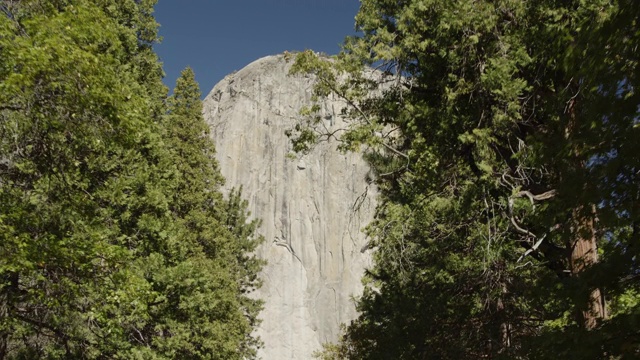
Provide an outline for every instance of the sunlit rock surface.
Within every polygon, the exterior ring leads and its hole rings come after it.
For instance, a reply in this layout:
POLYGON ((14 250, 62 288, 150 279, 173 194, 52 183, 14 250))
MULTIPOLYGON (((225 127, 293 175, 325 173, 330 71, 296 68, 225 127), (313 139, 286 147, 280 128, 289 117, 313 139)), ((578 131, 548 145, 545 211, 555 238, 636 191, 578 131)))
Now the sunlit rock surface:
MULTIPOLYGON (((228 76, 215 86, 204 101, 204 115, 211 128, 222 173, 227 180, 227 189, 241 186, 253 217, 262 219, 261 233, 267 240, 257 253, 269 262, 262 274, 264 285, 257 295, 265 301, 265 308, 261 315, 262 323, 257 333, 265 343, 258 356, 263 359, 311 359, 314 351, 320 349, 322 343, 337 340, 340 323, 347 323, 357 315, 352 298, 360 294, 363 289, 360 280, 365 267, 370 265, 370 252, 363 250, 367 241, 361 230, 372 218, 375 206, 375 188, 367 182, 369 168, 358 154, 342 154, 335 150, 336 142, 323 142, 307 155, 290 157, 291 145, 284 131, 294 125, 301 107, 309 103, 313 81, 310 76, 288 76, 290 65, 282 55, 263 58, 228 76)), ((326 101, 322 107, 322 118, 328 130, 341 128, 345 124, 339 114, 343 105, 336 101, 326 101)))

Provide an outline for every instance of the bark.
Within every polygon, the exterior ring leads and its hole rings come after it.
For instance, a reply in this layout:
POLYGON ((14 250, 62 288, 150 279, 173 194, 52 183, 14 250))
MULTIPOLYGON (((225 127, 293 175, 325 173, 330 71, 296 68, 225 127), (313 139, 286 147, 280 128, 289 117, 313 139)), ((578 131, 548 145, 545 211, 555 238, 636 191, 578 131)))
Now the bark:
MULTIPOLYGON (((568 246, 570 252, 569 257, 570 275, 578 277, 587 268, 598 262, 595 223, 596 215, 595 206, 591 205, 590 210, 583 206, 579 206, 572 211, 571 222, 571 237, 568 246)), ((579 311, 578 319, 586 329, 593 329, 597 325, 598 320, 606 318, 606 309, 604 299, 604 295, 601 289, 597 288, 590 292, 587 304, 586 309, 579 311)), ((579 131, 577 117, 577 101, 575 95, 568 103, 569 124, 566 130, 566 137, 569 139, 574 136, 579 131)), ((581 159, 581 151, 578 145, 574 144, 573 154, 575 157, 575 162, 573 166, 585 172, 585 163, 581 159)))
MULTIPOLYGON (((591 216, 587 215, 581 214, 581 209, 574 210, 573 215, 572 238, 573 242, 569 262, 572 276, 580 276, 584 269, 598 262, 596 237, 594 220, 595 216, 595 209, 592 207, 591 216)), ((603 292, 597 288, 590 292, 589 296, 588 307, 584 310, 580 311, 579 318, 586 329, 592 329, 596 326, 599 319, 603 319, 607 317, 603 292)))
MULTIPOLYGON (((511 345, 511 325, 508 320, 507 316, 504 316, 500 328, 501 342, 502 350, 509 348, 511 345)), ((498 302, 498 308, 501 312, 505 313, 505 308, 502 297, 506 297, 507 293, 507 287, 505 283, 502 283, 502 296, 498 302)))
POLYGON ((486 352, 482 357, 491 359, 497 356, 505 354, 511 346, 511 324, 509 321, 509 316, 506 309, 505 302, 508 293, 506 281, 500 281, 501 293, 495 302, 495 312, 493 318, 499 321, 497 331, 498 332, 491 335, 497 335, 497 338, 493 338, 489 340, 486 352))

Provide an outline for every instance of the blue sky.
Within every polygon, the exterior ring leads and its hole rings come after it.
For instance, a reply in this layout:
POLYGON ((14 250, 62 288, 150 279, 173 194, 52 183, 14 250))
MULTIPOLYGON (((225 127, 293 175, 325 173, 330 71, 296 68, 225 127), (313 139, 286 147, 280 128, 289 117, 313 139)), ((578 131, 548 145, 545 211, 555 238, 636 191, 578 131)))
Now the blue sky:
POLYGON ((164 40, 155 47, 163 64, 166 75, 165 84, 172 89, 181 70, 190 65, 194 70, 204 97, 215 84, 225 76, 264 56, 282 53, 288 51, 311 49, 335 55, 339 50, 339 45, 347 35, 355 35, 354 19, 359 7, 359 0, 159 0, 155 10, 155 16, 160 25, 160 35, 164 40))

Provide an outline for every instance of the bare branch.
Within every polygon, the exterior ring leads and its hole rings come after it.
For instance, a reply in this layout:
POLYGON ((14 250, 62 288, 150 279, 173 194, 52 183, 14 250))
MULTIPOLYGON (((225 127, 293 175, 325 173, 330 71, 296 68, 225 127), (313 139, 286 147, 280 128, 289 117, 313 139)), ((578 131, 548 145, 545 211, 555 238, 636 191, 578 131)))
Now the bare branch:
MULTIPOLYGON (((521 265, 515 267, 515 269, 518 269, 526 266, 529 265, 533 266, 533 263, 530 261, 527 262, 521 265)), ((518 261, 520 261, 519 259, 518 261)))
POLYGON ((403 157, 409 161, 409 156, 401 152, 384 142, 381 142, 383 146, 397 155, 403 157))
POLYGON ((515 229, 519 232, 523 234, 531 237, 536 238, 536 237, 534 234, 527 230, 523 228, 518 224, 513 216, 510 216, 510 220, 515 229))
POLYGON ((513 213, 513 200, 511 197, 508 201, 509 217, 510 220, 515 229, 519 232, 535 239, 537 238, 537 236, 529 231, 521 227, 517 222, 513 213))
POLYGON ((520 197, 524 197, 524 196, 528 197, 532 205, 534 204, 534 201, 540 201, 549 199, 555 196, 556 194, 556 190, 551 190, 541 194, 535 195, 528 191, 520 191, 514 196, 520 197))
POLYGON ((533 252, 536 251, 546 237, 546 234, 545 234, 529 249, 522 255, 521 254, 520 258, 516 261, 519 262, 528 255, 533 252))

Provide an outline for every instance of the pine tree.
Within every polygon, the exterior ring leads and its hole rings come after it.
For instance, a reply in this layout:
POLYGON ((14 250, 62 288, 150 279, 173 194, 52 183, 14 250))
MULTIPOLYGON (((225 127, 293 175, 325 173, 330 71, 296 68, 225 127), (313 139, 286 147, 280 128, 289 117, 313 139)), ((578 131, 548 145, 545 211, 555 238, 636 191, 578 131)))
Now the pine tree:
MULTIPOLYGON (((188 68, 183 71, 169 100, 169 111, 164 120, 165 137, 177 171, 177 181, 174 188, 171 208, 175 221, 184 227, 178 239, 187 259, 195 257, 204 263, 196 269, 190 270, 210 279, 210 288, 202 289, 193 297, 182 296, 180 301, 188 303, 192 311, 179 315, 192 319, 186 324, 189 334, 184 340, 193 341, 194 337, 199 337, 198 350, 212 358, 225 359, 239 359, 252 358, 260 341, 250 336, 257 323, 257 316, 262 302, 248 297, 250 292, 260 285, 257 276, 262 264, 251 254, 262 239, 254 235, 258 222, 247 222, 246 203, 239 201, 240 193, 232 192, 229 200, 224 199, 220 190, 223 180, 214 157, 215 151, 214 145, 208 135, 209 129, 202 115, 202 105, 199 88, 192 70, 188 68), (221 278, 225 281, 213 287, 221 278)), ((164 321, 175 316, 175 308, 186 309, 180 302, 168 307, 166 312, 159 317, 164 321)), ((180 357, 193 357, 193 354, 181 353, 180 357)), ((171 288, 174 279, 165 285, 171 288)))

